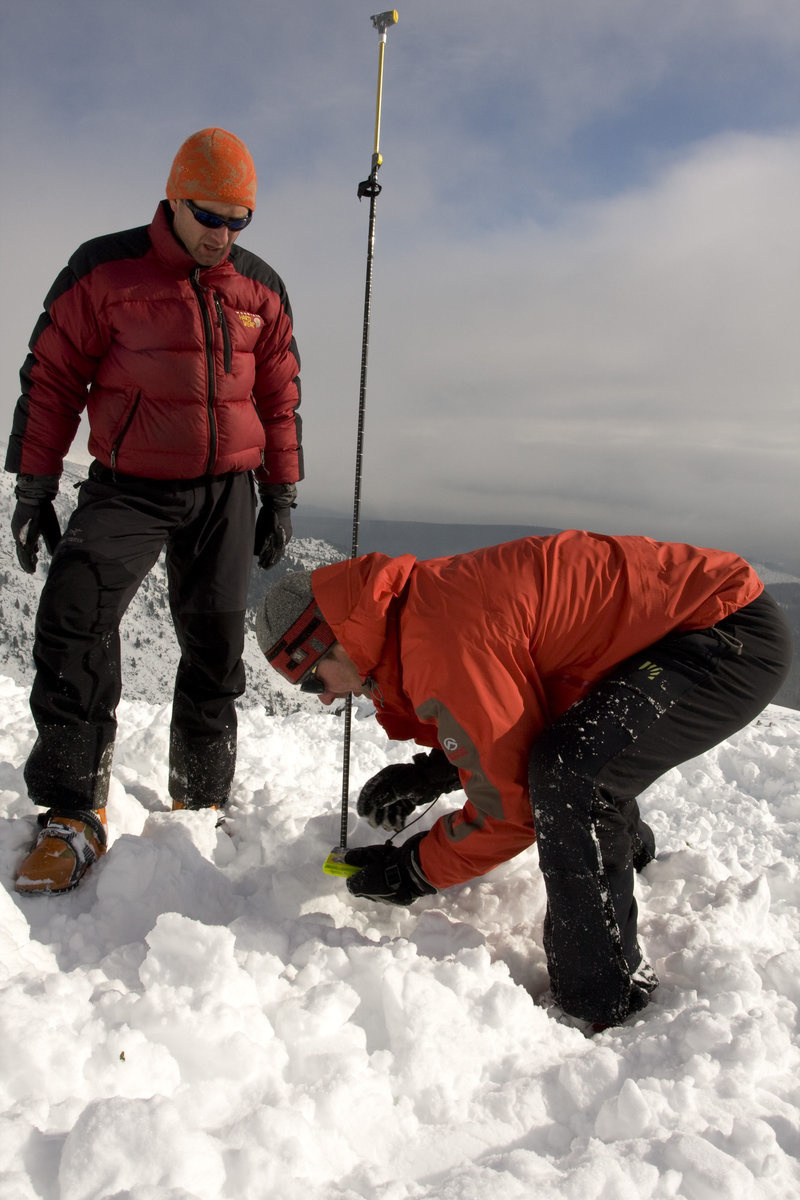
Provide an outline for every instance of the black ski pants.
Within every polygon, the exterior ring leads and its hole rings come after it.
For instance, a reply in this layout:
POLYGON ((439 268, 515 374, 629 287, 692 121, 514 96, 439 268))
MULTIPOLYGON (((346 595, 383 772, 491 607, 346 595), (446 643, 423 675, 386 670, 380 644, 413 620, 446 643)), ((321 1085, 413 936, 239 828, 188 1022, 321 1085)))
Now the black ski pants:
POLYGON ((116 729, 116 709, 121 693, 120 622, 131 600, 165 547, 171 615, 181 653, 174 689, 170 735, 169 794, 189 808, 226 803, 236 763, 236 699, 244 692, 244 618, 253 553, 256 498, 251 474, 243 473, 190 481, 155 481, 117 476, 95 462, 81 487, 78 502, 52 560, 37 614, 34 654, 36 673, 30 700, 38 735, 23 771, 31 800, 61 813, 104 807, 107 798, 116 729))
POLYGON ((638 942, 634 871, 654 855, 650 831, 641 821, 636 796, 672 767, 705 752, 751 721, 774 696, 787 674, 792 656, 791 635, 778 605, 764 592, 755 601, 708 629, 670 635, 624 662, 564 714, 533 745, 529 767, 529 783, 540 863, 547 893, 544 941, 553 998, 567 1014, 602 1025, 616 1024, 645 1006, 657 979, 632 978, 644 963, 638 942))

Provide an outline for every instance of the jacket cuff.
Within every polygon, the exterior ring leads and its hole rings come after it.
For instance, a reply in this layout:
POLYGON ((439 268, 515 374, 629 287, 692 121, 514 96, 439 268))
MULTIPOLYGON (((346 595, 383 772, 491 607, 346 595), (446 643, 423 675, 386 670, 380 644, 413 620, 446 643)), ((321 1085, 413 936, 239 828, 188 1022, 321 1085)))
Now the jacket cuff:
POLYGON ((267 484, 259 482, 257 484, 260 498, 263 504, 267 504, 276 509, 292 508, 296 507, 296 501, 297 489, 295 483, 273 484, 267 484))
POLYGON ((59 485, 59 477, 54 475, 36 475, 18 474, 15 491, 16 499, 33 503, 40 503, 47 500, 53 500, 58 493, 59 485))
POLYGON ((422 833, 410 839, 401 848, 401 853, 412 887, 416 892, 418 896, 433 894, 437 893, 437 888, 431 884, 425 875, 419 862, 418 849, 419 844, 426 835, 422 833))

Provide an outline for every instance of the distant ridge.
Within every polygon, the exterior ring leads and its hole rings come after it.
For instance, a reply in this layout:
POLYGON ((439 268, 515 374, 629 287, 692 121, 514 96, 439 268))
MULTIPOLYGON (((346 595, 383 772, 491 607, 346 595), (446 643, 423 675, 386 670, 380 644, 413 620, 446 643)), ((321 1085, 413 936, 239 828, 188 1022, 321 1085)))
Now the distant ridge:
MULTIPOLYGON (((267 587, 287 570, 308 570, 351 554, 352 516, 325 513, 311 506, 304 507, 302 501, 293 516, 295 536, 282 563, 267 574, 253 565, 249 595, 245 656, 249 687, 243 705, 262 705, 274 713, 316 709, 316 701, 302 695, 267 666, 255 641, 254 613, 267 587)), ((123 620, 121 635, 124 669, 123 697, 161 704, 170 701, 178 652, 170 620, 163 555, 139 590, 123 620)), ((23 573, 16 562, 9 526, 14 504, 14 476, 0 470, 0 674, 28 684, 32 678, 31 652, 38 595, 44 580, 48 558, 45 552, 34 577, 23 573)), ((367 519, 360 522, 358 553, 380 551, 393 557, 408 552, 422 559, 461 553, 525 536, 555 534, 559 530, 540 526, 489 524, 454 524, 367 519)), ((751 561, 786 614, 793 631, 796 647, 800 648, 800 580, 794 563, 767 563, 752 557, 751 561)), ((86 467, 67 462, 56 507, 63 526, 75 502, 74 485, 86 476, 86 467)), ((800 657, 797 653, 790 675, 773 702, 800 710, 800 657)), ((0 439, 0 454, 6 447, 0 439)))
MULTIPOLYGON (((408 552, 421 559, 448 556, 528 536, 542 536, 558 533, 557 529, 537 526, 493 524, 453 524, 366 519, 359 522, 358 550, 360 554, 379 551, 393 557, 408 552)), ((319 537, 349 556, 352 543, 352 518, 304 512, 301 505, 293 517, 293 526, 298 537, 319 537)))
MULTIPOLYGON (((472 523, 445 523, 361 518, 359 528, 358 553, 378 551, 394 556, 409 552, 419 558, 439 557, 465 552, 527 536, 546 536, 558 533, 562 529, 535 525, 472 523)), ((295 536, 302 538, 320 538, 349 557, 352 543, 352 516, 326 513, 313 506, 303 506, 302 499, 293 517, 295 536)), ((754 565, 766 584, 800 584, 800 559, 768 563, 759 555, 747 555, 742 549, 732 548, 754 565)))

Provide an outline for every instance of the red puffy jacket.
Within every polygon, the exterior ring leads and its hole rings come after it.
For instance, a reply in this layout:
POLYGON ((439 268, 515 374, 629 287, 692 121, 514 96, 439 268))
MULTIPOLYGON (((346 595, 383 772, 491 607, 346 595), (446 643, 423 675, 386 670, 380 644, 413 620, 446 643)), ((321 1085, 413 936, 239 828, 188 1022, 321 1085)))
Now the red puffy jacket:
POLYGON ((481 875, 535 841, 527 779, 529 751, 537 736, 614 666, 673 631, 706 628, 748 604, 764 589, 753 568, 734 554, 636 537, 611 537, 572 530, 552 537, 532 537, 453 557, 417 562, 411 555, 392 559, 375 553, 316 569, 311 586, 324 616, 363 677, 372 676, 378 719, 391 737, 441 747, 459 771, 468 799, 462 811, 441 817, 420 843, 420 861, 427 878, 441 888, 481 875))
POLYGON ((291 311, 283 282, 265 262, 234 244, 228 258, 214 267, 200 268, 173 234, 169 206, 162 201, 150 226, 95 239, 81 246, 50 290, 22 372, 23 394, 17 406, 6 464, 8 470, 31 475, 59 475, 87 403, 90 428, 89 450, 101 463, 124 474, 155 479, 189 479, 254 469, 262 482, 289 483, 302 477, 299 418, 299 359, 293 337, 291 311))

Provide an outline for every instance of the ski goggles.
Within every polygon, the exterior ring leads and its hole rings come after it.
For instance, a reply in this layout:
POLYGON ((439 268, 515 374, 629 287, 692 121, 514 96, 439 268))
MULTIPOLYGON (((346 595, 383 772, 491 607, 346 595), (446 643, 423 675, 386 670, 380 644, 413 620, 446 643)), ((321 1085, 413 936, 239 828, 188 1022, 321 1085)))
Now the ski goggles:
POLYGON ((315 673, 320 661, 335 644, 335 636, 313 600, 266 656, 271 666, 292 683, 299 684, 301 691, 319 695, 325 691, 325 686, 315 673))
POLYGON ((248 225, 252 218, 252 211, 248 212, 247 216, 239 218, 226 218, 199 207, 190 199, 186 199, 185 203, 196 221, 205 227, 215 229, 225 226, 229 231, 236 232, 240 231, 248 225))

